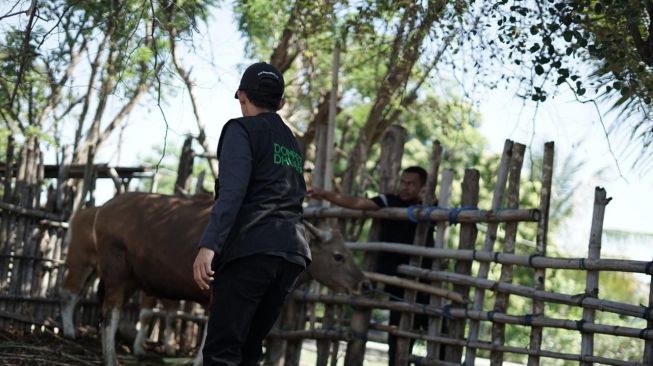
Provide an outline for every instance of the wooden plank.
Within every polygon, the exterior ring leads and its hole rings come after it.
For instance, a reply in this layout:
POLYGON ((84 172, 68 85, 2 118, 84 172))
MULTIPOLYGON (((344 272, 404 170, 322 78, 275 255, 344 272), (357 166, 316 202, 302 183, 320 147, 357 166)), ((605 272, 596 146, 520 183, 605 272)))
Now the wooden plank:
MULTIPOLYGON (((406 136, 406 129, 398 125, 392 125, 384 134, 380 157, 380 175, 379 188, 380 192, 391 192, 396 186, 398 176, 400 176, 401 164, 406 136)), ((354 337, 348 342, 345 357, 345 364, 353 366, 362 366, 364 361, 369 324, 371 316, 371 310, 367 308, 354 308, 352 314, 350 323, 354 337)), ((375 271, 377 267, 377 253, 373 251, 366 251, 363 256, 361 267, 363 271, 375 271)), ((380 220, 372 220, 372 224, 368 236, 368 241, 375 241, 379 239, 381 224, 380 220)))
MULTIPOLYGON (((434 141, 432 149, 427 181, 425 185, 426 190, 424 196, 423 203, 428 206, 432 206, 435 201, 435 192, 442 154, 442 147, 438 141, 434 141)), ((400 365, 404 365, 408 363, 408 359, 412 351, 412 345, 410 339, 402 338, 398 338, 397 343, 395 364, 400 365)), ((427 236, 429 231, 430 223, 426 222, 420 222, 417 226, 414 241, 414 245, 424 247, 428 240, 427 236)), ((404 330, 411 330, 413 327, 414 317, 412 313, 402 313, 400 318, 399 329, 404 330)), ((412 302, 416 301, 417 294, 414 290, 406 289, 404 292, 404 301, 412 302)), ((411 256, 409 263, 412 265, 421 266, 422 257, 418 256, 411 256)))
MULTIPOLYGON (((594 206, 590 236, 588 254, 588 259, 596 259, 600 258, 601 244, 603 229, 603 225, 605 213, 605 209, 611 198, 607 198, 607 194, 604 188, 596 187, 595 192, 594 206)), ((587 271, 586 276, 586 281, 585 296, 594 298, 598 298, 599 286, 599 271, 587 271)), ((581 334, 581 355, 586 356, 593 356, 594 348, 594 343, 593 334, 584 332, 581 324, 580 328, 581 334)), ((585 308, 583 311, 582 321, 585 322, 593 323, 595 318, 595 310, 590 308, 585 308)), ((579 366, 591 366, 590 362, 581 362, 579 366)))
MULTIPOLYGON (((519 190, 525 145, 514 143, 513 148, 510 170, 508 190, 508 200, 507 207, 514 209, 519 208, 519 190)), ((511 222, 506 224, 506 230, 503 253, 513 254, 515 249, 515 242, 517 234, 518 222, 511 222)), ((492 328, 492 344, 503 345, 505 337, 505 325, 501 323, 493 323, 492 328)), ((506 312, 509 300, 509 294, 501 293, 496 295, 494 309, 495 312, 500 313, 506 312)), ((503 264, 501 270, 500 281, 504 283, 511 283, 513 279, 513 269, 511 265, 503 264)), ((499 351, 492 351, 490 355, 490 360, 491 366, 498 366, 503 364, 503 353, 499 351)))
MULTIPOLYGON (((388 219, 395 220, 409 220, 409 216, 406 208, 385 208, 374 211, 368 211, 354 210, 337 207, 322 208, 318 207, 305 207, 303 216, 307 219, 328 218, 350 219, 359 218, 388 219)), ((507 222, 535 222, 539 221, 540 213, 538 209, 503 209, 499 210, 485 210, 463 211, 458 214, 458 223, 473 223, 486 222, 490 223, 507 222)), ((456 208, 438 208, 431 210, 428 219, 432 223, 447 222, 451 213, 456 208)), ((425 210, 419 208, 414 211, 417 217, 424 218, 425 210)))
POLYGON ((429 271, 421 268, 403 265, 398 268, 399 273, 424 279, 450 282, 456 284, 463 284, 480 289, 512 294, 532 299, 538 301, 544 301, 592 309, 622 315, 648 319, 649 316, 647 308, 639 305, 624 304, 619 302, 588 297, 580 295, 570 295, 535 289, 536 288, 519 285, 503 283, 496 281, 458 274, 445 271, 429 271))
MULTIPOLYGON (((438 205, 442 207, 450 207, 452 184, 453 186, 454 172, 450 169, 445 169, 442 173, 441 185, 439 195, 438 205)), ((436 228, 436 236, 434 246, 437 249, 442 249, 446 246, 448 230, 448 224, 445 222, 438 222, 436 228)), ((443 318, 439 316, 429 317, 429 323, 428 334, 432 336, 440 336, 442 329, 443 318)), ((437 342, 427 342, 427 358, 432 359, 438 359, 440 355, 441 344, 437 342)), ((437 296, 429 296, 429 305, 441 308, 444 304, 444 298, 437 296)), ((433 259, 431 269, 434 270, 440 270, 447 266, 447 262, 439 259, 433 259)), ((443 287, 442 283, 438 281, 432 281, 430 286, 439 287, 443 287)))
POLYGON ((653 269, 648 261, 609 259, 565 258, 543 257, 535 257, 497 252, 484 252, 469 250, 432 248, 426 248, 397 243, 375 242, 362 243, 346 242, 347 247, 352 250, 373 251, 382 251, 412 255, 417 255, 430 258, 459 259, 475 260, 482 262, 493 262, 501 264, 516 265, 538 268, 557 269, 590 270, 625 272, 651 274, 653 269))
MULTIPOLYGON (((479 199, 479 186, 480 174, 478 170, 474 169, 466 169, 462 185, 462 196, 461 201, 462 207, 477 207, 479 199)), ((463 250, 474 249, 478 231, 475 223, 469 223, 461 225, 459 236, 458 248, 463 250)), ((466 318, 449 321, 449 337, 456 339, 464 339, 466 318)), ((445 361, 460 364, 462 360, 463 347, 457 346, 449 346, 445 348, 445 361)), ((458 274, 469 275, 471 272, 472 261, 466 260, 457 260, 454 266, 454 272, 458 274)), ((452 289, 464 298, 468 298, 470 287, 464 284, 456 284, 452 289)), ((465 308, 467 307, 452 303, 451 308, 465 308)))
MULTIPOLYGON (((646 340, 644 346, 643 359, 643 363, 647 365, 653 365, 653 341, 649 340, 646 340)), ((649 296, 648 309, 653 309, 653 276, 650 276, 650 283, 649 296)), ((653 318, 649 318, 647 322, 647 329, 653 329, 653 318)))
MULTIPOLYGON (((452 339, 447 337, 438 337, 428 336, 420 333, 406 332, 400 331, 396 329, 374 325, 374 328, 385 331, 390 332, 414 339, 419 339, 427 341, 438 342, 443 344, 465 346, 472 347, 476 349, 493 350, 509 353, 524 355, 544 357, 561 360, 578 361, 587 360, 585 361, 617 366, 642 366, 643 364, 637 362, 618 360, 601 357, 583 357, 577 354, 571 354, 551 351, 533 350, 524 347, 504 346, 498 346, 488 342, 461 340, 452 339)), ((421 358, 413 358, 410 360, 420 365, 438 365, 437 361, 421 358)))
MULTIPOLYGON (((130 167, 120 166, 112 167, 105 163, 93 164, 94 169, 98 172, 98 178, 111 178, 110 169, 115 169, 115 170, 120 178, 149 178, 152 176, 153 172, 150 167, 140 166, 130 167)), ((62 167, 61 164, 45 164, 43 167, 43 178, 48 179, 58 178, 62 167)), ((67 166, 68 171, 66 177, 73 179, 82 179, 84 176, 85 164, 74 164, 67 166)), ((16 177, 18 173, 18 167, 15 163, 11 170, 7 168, 5 163, 0 163, 0 175, 9 175, 12 177, 16 177)))
MULTIPOLYGON (((496 313, 492 311, 477 311, 461 309, 445 309, 417 303, 383 301, 366 298, 341 295, 324 295, 299 292, 293 292, 291 296, 306 302, 321 302, 331 304, 338 304, 362 307, 384 309, 421 314, 442 316, 446 311, 448 315, 454 318, 466 318, 484 321, 491 321, 497 324, 509 324, 526 326, 530 324, 538 326, 578 331, 579 321, 574 320, 540 317, 533 318, 525 315, 510 315, 503 313, 496 313)), ((581 324, 585 332, 596 333, 633 338, 639 338, 647 340, 653 340, 653 332, 642 332, 643 329, 621 326, 591 323, 581 324)))
MULTIPOLYGON (((491 210, 499 210, 503 204, 503 199, 508 177, 513 143, 511 140, 506 140, 500 162, 494 189, 491 210)), ((489 223, 485 237, 482 251, 489 253, 493 251, 494 245, 497 237, 498 223, 489 223)), ((485 291, 477 287, 474 292, 474 299, 472 305, 472 310, 482 310, 485 296, 485 291)), ((480 326, 480 322, 472 320, 470 322, 469 337, 470 341, 475 342, 478 338, 480 326)), ((477 278, 485 279, 489 276, 490 262, 480 262, 477 278)), ((471 365, 475 365, 476 351, 474 347, 467 347, 465 359, 467 364, 471 365)))
POLYGON ((64 218, 59 215, 48 212, 42 211, 44 210, 26 208, 16 205, 4 202, 0 202, 0 210, 15 214, 36 218, 45 219, 44 223, 53 222, 53 225, 57 225, 66 221, 64 218))
MULTIPOLYGON (((545 143, 543 156, 540 199, 540 207, 541 217, 538 223, 536 242, 536 249, 534 255, 541 256, 546 256, 548 239, 548 231, 549 213, 553 173, 554 151, 554 141, 545 143)), ((530 349, 539 350, 542 342, 542 335, 543 331, 541 327, 531 327, 530 336, 530 349)), ((534 290, 545 290, 546 274, 546 270, 542 268, 536 268, 534 272, 534 290)), ((532 315, 537 316, 544 315, 545 305, 543 301, 539 300, 533 300, 532 315)), ((538 355, 531 355, 528 360, 528 366, 539 366, 540 361, 538 355)))

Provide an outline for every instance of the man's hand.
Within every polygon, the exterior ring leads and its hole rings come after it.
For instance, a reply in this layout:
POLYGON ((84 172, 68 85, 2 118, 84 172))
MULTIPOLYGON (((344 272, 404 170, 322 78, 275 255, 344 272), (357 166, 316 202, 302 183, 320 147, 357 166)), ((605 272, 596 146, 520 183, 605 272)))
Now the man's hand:
POLYGON ((213 250, 203 247, 201 247, 198 252, 193 265, 193 269, 194 279, 197 284, 201 290, 208 290, 214 278, 213 277, 214 271, 210 268, 215 254, 213 250))
POLYGON ((307 197, 318 200, 322 200, 326 198, 326 195, 328 192, 322 189, 314 187, 311 188, 307 190, 307 197))

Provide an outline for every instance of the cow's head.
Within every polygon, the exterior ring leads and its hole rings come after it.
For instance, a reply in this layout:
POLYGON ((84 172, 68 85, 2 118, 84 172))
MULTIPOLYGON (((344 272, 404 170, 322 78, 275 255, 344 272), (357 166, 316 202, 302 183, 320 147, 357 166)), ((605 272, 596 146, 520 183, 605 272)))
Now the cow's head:
POLYGON ((326 230, 320 229, 305 221, 305 226, 310 234, 312 258, 313 260, 309 268, 309 272, 314 279, 337 292, 359 293, 363 290, 371 288, 370 282, 364 275, 355 262, 352 253, 345 245, 344 239, 339 231, 331 228, 326 230))

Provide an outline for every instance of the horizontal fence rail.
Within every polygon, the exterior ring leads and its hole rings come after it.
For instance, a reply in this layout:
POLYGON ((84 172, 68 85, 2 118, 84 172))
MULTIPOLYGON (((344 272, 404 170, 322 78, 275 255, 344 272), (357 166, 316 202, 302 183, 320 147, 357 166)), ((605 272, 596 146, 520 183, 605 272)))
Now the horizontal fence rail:
POLYGON ((612 259, 562 258, 547 257, 538 255, 530 256, 473 250, 427 248, 395 243, 379 242, 357 243, 348 241, 347 245, 351 250, 374 251, 382 251, 412 255, 430 258, 465 260, 473 260, 481 262, 493 262, 501 264, 519 265, 523 267, 557 269, 584 270, 610 271, 653 274, 653 262, 647 261, 612 259))
POLYGON ((336 207, 308 207, 304 209, 304 217, 308 219, 330 218, 349 219, 371 218, 376 219, 409 220, 434 223, 446 221, 453 223, 503 222, 537 222, 540 218, 540 211, 537 209, 512 209, 490 210, 446 208, 441 208, 434 206, 416 208, 412 211, 404 208, 385 208, 373 211, 368 211, 354 210, 336 207))

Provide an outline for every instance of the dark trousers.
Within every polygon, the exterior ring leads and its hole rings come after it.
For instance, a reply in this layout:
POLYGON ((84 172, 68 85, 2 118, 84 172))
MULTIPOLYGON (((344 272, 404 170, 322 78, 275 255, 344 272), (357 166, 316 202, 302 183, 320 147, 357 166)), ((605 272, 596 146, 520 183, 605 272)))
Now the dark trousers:
MULTIPOLYGON (((388 354, 389 359, 388 366, 394 366, 395 362, 397 346, 397 336, 388 333, 388 345, 389 347, 388 354)), ((423 314, 414 314, 413 329, 420 329, 428 330, 428 317, 423 314)), ((387 286, 385 291, 391 295, 390 300, 393 301, 402 301, 403 297, 403 289, 392 286, 387 286)), ((401 315, 403 313, 396 311, 390 311, 389 325, 399 326, 401 315)), ((429 302, 429 296, 423 293, 418 293, 417 298, 417 303, 428 304, 429 302)), ((415 340, 410 339, 410 349, 411 351, 415 340)))
POLYGON ((215 366, 258 365, 262 352, 262 342, 269 332, 277 318, 288 294, 292 291, 297 277, 303 270, 300 266, 289 262, 280 257, 269 255, 255 255, 234 260, 221 267, 215 274, 213 286, 213 300, 210 310, 206 342, 203 350, 204 366, 215 366))

